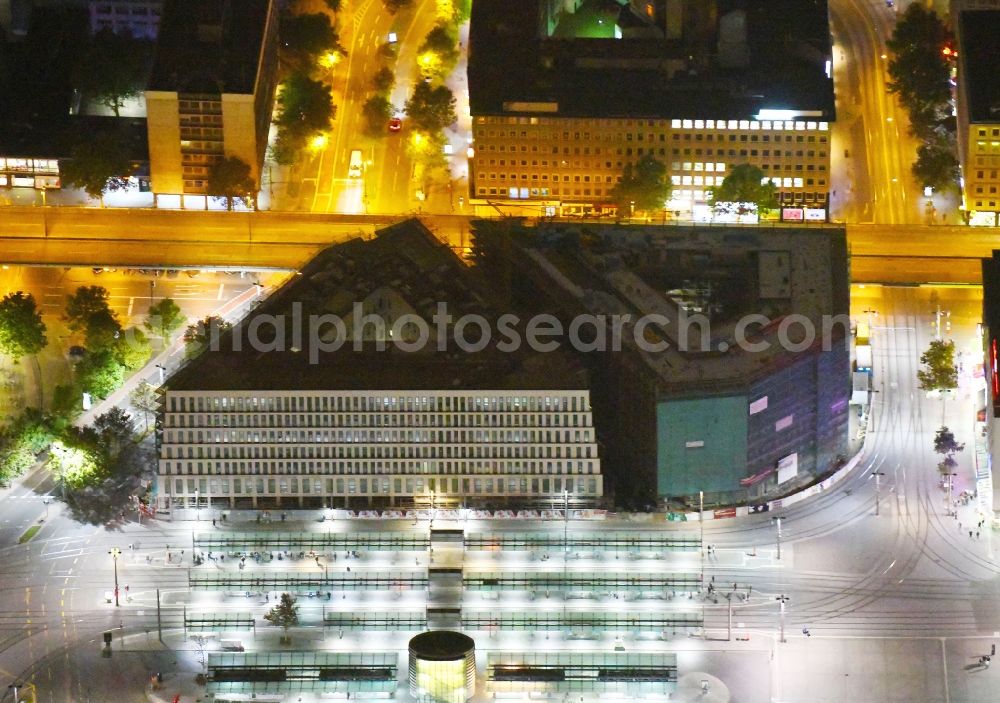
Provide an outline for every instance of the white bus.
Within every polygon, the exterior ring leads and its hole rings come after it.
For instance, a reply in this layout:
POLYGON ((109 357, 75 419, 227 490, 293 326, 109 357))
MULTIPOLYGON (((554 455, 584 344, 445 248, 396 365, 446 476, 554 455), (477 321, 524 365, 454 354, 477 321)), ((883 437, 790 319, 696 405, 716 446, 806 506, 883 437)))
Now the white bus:
POLYGON ((362 153, 360 149, 351 150, 348 174, 348 178, 362 178, 362 153))

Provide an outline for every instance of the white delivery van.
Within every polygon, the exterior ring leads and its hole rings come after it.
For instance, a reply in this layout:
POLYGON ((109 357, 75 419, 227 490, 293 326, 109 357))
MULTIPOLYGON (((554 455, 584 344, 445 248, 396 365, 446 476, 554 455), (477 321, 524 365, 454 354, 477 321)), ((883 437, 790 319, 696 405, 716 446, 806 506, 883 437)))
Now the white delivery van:
POLYGON ((362 153, 360 149, 351 150, 348 174, 348 178, 362 178, 362 153))

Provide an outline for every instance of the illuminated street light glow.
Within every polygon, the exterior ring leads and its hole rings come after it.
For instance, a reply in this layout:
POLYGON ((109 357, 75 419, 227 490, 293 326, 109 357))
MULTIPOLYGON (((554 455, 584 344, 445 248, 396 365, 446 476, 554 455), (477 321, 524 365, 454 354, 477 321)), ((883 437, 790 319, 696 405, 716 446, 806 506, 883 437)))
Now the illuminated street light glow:
POLYGON ((309 145, 310 150, 314 151, 319 151, 325 149, 328 144, 328 135, 321 133, 316 135, 310 140, 309 145))
POLYGON ((319 57, 318 62, 321 67, 329 69, 339 64, 342 59, 342 57, 339 52, 329 51, 323 54, 319 57))

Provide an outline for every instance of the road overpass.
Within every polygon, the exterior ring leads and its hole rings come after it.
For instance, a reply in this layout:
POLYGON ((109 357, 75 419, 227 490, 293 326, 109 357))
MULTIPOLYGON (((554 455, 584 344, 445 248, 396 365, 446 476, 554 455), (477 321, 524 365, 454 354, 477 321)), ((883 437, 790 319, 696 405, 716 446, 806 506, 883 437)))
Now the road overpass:
MULTIPOLYGON (((0 262, 10 264, 157 267, 178 268, 268 268, 291 269, 299 267, 324 246, 358 236, 371 236, 378 228, 399 220, 399 215, 343 215, 318 213, 185 211, 78 208, 13 208, 0 208, 0 262)), ((852 280, 861 283, 942 283, 977 284, 981 282, 979 259, 1000 247, 1000 235, 995 230, 943 225, 848 224, 852 280)), ((433 215, 421 217, 444 241, 455 247, 468 245, 469 217, 457 215, 433 215)))

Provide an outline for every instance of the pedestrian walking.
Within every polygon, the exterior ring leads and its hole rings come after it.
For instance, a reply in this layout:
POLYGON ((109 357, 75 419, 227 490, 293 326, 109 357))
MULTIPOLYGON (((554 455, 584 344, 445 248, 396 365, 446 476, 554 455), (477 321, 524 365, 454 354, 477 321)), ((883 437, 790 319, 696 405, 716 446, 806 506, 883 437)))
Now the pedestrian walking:
POLYGON ((980 536, 980 532, 978 530, 976 533, 976 537, 978 540, 980 536))

